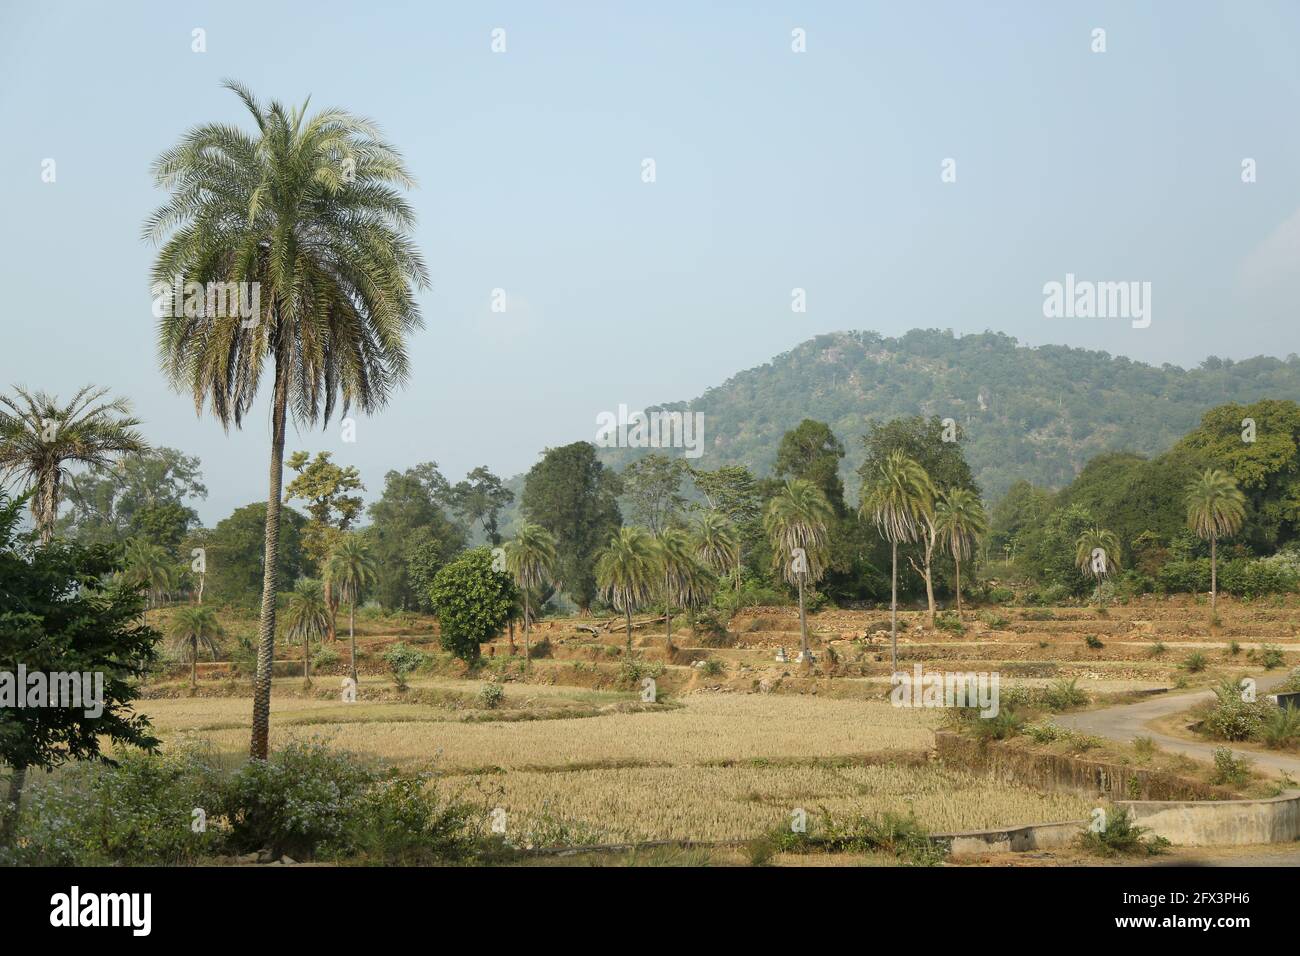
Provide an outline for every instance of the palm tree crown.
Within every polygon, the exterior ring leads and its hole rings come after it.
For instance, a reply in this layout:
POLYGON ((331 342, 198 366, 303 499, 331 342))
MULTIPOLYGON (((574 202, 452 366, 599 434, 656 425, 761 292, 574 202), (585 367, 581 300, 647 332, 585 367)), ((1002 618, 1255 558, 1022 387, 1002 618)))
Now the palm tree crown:
POLYGON ((954 488, 940 495, 935 505, 935 516, 936 526, 943 546, 954 559, 960 561, 968 560, 978 539, 988 531, 988 519, 979 496, 972 490, 964 488, 954 488))
POLYGON ((1231 537, 1239 531, 1245 519, 1245 497, 1234 478, 1224 470, 1208 469, 1189 484, 1186 490, 1187 518, 1189 527, 1200 537, 1205 539, 1231 537))
POLYGON ((525 521, 518 529, 513 539, 504 545, 506 567, 522 591, 539 589, 552 580, 558 561, 554 537, 543 526, 525 521))
POLYGON ((700 562, 720 576, 732 572, 738 568, 740 557, 740 541, 734 525, 722 512, 710 511, 703 515, 694 529, 695 539, 695 555, 700 562))
POLYGON ((352 533, 341 536, 331 553, 325 569, 325 585, 337 589, 339 600, 350 605, 358 604, 366 588, 374 582, 376 575, 376 564, 366 541, 359 535, 352 533))
POLYGON ((1083 531, 1076 541, 1075 565, 1084 574, 1098 579, 1117 570, 1120 565, 1120 546, 1117 536, 1111 531, 1094 526, 1083 531), (1094 555, 1099 549, 1102 553, 1103 561, 1094 563, 1094 555))
POLYGON ((644 529, 634 526, 623 526, 615 533, 598 559, 595 568, 597 583, 604 598, 616 609, 629 614, 649 601, 655 589, 658 570, 658 556, 653 537, 644 529))
POLYGON ((32 491, 30 507, 43 544, 48 544, 53 536, 61 489, 69 464, 97 467, 109 467, 118 455, 143 452, 148 447, 135 427, 141 423, 131 415, 129 402, 124 399, 106 399, 107 389, 84 386, 65 405, 48 393, 15 388, 13 396, 0 395, 0 475, 17 477, 24 488, 32 491))
POLYGON ((829 545, 829 527, 834 518, 834 512, 822 491, 809 480, 792 478, 769 503, 764 519, 764 527, 773 547, 773 565, 787 583, 796 584, 803 580, 818 581, 826 569, 829 545), (801 571, 792 557, 795 548, 803 549, 806 560, 806 571, 801 571))
POLYGON ((894 544, 915 541, 920 534, 924 522, 933 512, 935 490, 932 481, 921 465, 903 452, 897 450, 890 453, 880 465, 878 472, 863 489, 859 515, 873 521, 884 538, 894 544))

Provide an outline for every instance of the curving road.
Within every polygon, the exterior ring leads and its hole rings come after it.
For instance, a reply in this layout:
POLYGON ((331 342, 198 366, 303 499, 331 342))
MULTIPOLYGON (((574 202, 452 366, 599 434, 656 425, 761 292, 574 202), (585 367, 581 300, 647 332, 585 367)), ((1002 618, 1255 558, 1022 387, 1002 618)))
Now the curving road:
MULTIPOLYGON (((1135 703, 1069 714, 1058 714, 1055 719, 1061 726, 1124 743, 1130 743, 1137 736, 1148 736, 1164 750, 1211 762, 1216 749, 1230 744, 1196 741, 1170 736, 1148 726, 1150 722, 1186 710, 1213 697, 1213 690, 1162 695, 1135 703)), ((1300 780, 1300 757, 1271 752, 1231 748, 1236 756, 1250 759, 1258 769, 1285 771, 1300 780)), ((1279 675, 1257 676, 1257 692, 1261 697, 1289 676, 1284 673, 1279 675)))

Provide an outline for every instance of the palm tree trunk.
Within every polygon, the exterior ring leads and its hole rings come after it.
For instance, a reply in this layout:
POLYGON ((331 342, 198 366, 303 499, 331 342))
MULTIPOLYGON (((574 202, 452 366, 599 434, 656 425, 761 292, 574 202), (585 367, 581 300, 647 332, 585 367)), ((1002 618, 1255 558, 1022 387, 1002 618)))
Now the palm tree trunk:
MULTIPOLYGON (((525 650, 525 673, 530 669, 530 611, 527 593, 525 590, 524 597, 524 618, 523 623, 525 650)), ((513 633, 512 635, 512 655, 513 653, 513 633)))
POLYGON ((355 615, 355 599, 349 603, 349 633, 351 653, 351 676, 354 686, 354 690, 358 682, 358 676, 356 662, 356 647, 354 623, 355 615))
POLYGON ((41 546, 48 546, 52 541, 57 517, 59 486, 58 472, 55 467, 41 475, 39 489, 33 501, 41 546))
POLYGON ((673 650, 672 635, 672 608, 666 604, 665 611, 667 630, 667 649, 670 654, 673 650))
POLYGON ((627 652, 630 654, 632 650, 632 626, 630 606, 626 610, 626 636, 627 652))
POLYGON ((0 809, 0 828, 0 846, 12 845, 15 835, 21 799, 25 783, 26 765, 11 767, 7 798, 5 806, 0 809))
POLYGON ((196 638, 192 643, 191 668, 191 685, 192 689, 197 689, 197 662, 198 642, 196 638))
POLYGON ((204 574, 200 574, 200 583, 197 596, 197 603, 201 605, 202 604, 204 584, 206 575, 204 574))
POLYGON ((924 575, 927 593, 928 611, 928 628, 932 631, 935 627, 935 603, 933 587, 932 566, 932 557, 935 538, 934 529, 931 525, 925 551, 925 571, 924 575))
POLYGON ((1217 587, 1217 535, 1211 535, 1211 553, 1212 567, 1211 590, 1211 603, 1212 617, 1216 614, 1217 587))
POLYGON ((897 654, 896 650, 897 640, 897 587, 896 583, 897 577, 897 543, 891 541, 891 673, 897 673, 897 654))
MULTIPOLYGON (((515 622, 512 618, 509 622, 509 626, 508 630, 509 640, 510 654, 513 658, 516 650, 515 639, 515 622)), ((525 630, 528 623, 525 620, 525 630)))
POLYGON ((956 603, 959 626, 962 622, 962 610, 960 586, 960 557, 954 554, 955 568, 955 581, 956 603))
POLYGON ((253 759, 266 760, 269 752, 269 730, 271 687, 274 656, 276 601, 278 589, 278 563, 283 459, 288 383, 288 373, 277 355, 272 415, 272 445, 265 527, 264 574, 254 694, 250 755, 253 759))
POLYGON ((310 686, 309 661, 309 655, 310 641, 308 636, 304 633, 304 651, 303 655, 304 675, 304 686, 310 686))
POLYGON ((810 663, 809 658, 809 654, 806 619, 804 599, 804 593, 803 574, 800 572, 798 581, 799 616, 800 622, 801 644, 801 650, 802 658, 805 663, 810 663))

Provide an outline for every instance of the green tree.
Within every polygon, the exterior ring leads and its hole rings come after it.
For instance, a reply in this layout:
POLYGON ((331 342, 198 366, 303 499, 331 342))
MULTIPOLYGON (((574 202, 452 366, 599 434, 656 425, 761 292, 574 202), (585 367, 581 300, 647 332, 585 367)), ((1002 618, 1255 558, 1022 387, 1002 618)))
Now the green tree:
POLYGON ((162 546, 173 556, 178 556, 183 539, 199 524, 198 514, 186 501, 207 496, 207 490, 202 481, 199 459, 172 448, 160 447, 122 456, 112 467, 91 468, 82 474, 70 476, 65 496, 69 509, 58 525, 60 533, 73 537, 85 544, 124 543, 131 538, 139 537, 162 546))
POLYGON ((386 473, 382 496, 368 508, 371 524, 366 530, 376 562, 375 597, 384 607, 392 609, 430 609, 429 588, 436 573, 465 547, 464 531, 447 516, 443 506, 451 491, 435 462, 424 462, 404 471, 393 470, 386 473))
POLYGON ((695 557, 706 567, 720 578, 729 574, 734 577, 734 586, 739 590, 740 542, 734 524, 722 513, 714 511, 704 513, 694 526, 695 557))
POLYGON ((614 533, 595 564, 595 579, 602 595, 616 610, 624 613, 626 621, 626 637, 628 654, 632 649, 632 612, 649 602, 654 593, 658 571, 658 556, 653 537, 644 529, 636 526, 623 526, 614 533))
POLYGON ((811 663, 805 608, 805 584, 819 582, 825 571, 829 548, 829 528, 835 517, 834 509, 819 486, 809 479, 793 478, 787 481, 782 491, 768 503, 764 524, 771 543, 774 569, 783 580, 797 588, 798 594, 802 661, 811 663))
POLYGON ((253 759, 267 758, 278 573, 278 553, 286 416, 291 408, 298 423, 328 422, 337 407, 373 414, 410 375, 405 339, 422 324, 413 287, 428 287, 426 267, 410 238, 415 215, 395 187, 413 184, 397 151, 380 139, 372 122, 334 108, 307 117, 305 108, 287 108, 276 101, 264 108, 244 86, 227 83, 251 114, 257 130, 252 134, 227 122, 196 126, 154 163, 155 182, 171 195, 144 225, 145 238, 163 242, 153 266, 154 293, 171 288, 176 276, 196 283, 243 283, 260 294, 257 315, 201 315, 161 296, 158 342, 162 365, 175 388, 191 395, 200 413, 206 403, 223 426, 240 425, 253 406, 265 368, 271 367, 271 447, 263 587, 250 750, 253 759))
POLYGON ((329 617, 321 582, 315 579, 303 578, 298 581, 290 596, 283 623, 285 636, 290 642, 301 641, 303 645, 303 661, 304 687, 311 687, 309 663, 310 659, 310 646, 313 639, 321 641, 328 632, 329 617))
POLYGON ((594 445, 588 442, 579 442, 546 451, 542 459, 527 474, 520 504, 524 517, 548 530, 555 537, 558 562, 557 576, 568 594, 585 614, 596 595, 595 556, 600 547, 619 526, 621 519, 616 498, 621 488, 618 476, 604 468, 596 456, 594 445))
POLYGON ((1239 532, 1245 519, 1245 497, 1234 478, 1223 470, 1208 469, 1186 487, 1185 496, 1188 526, 1201 538, 1209 540, 1211 549, 1211 615, 1217 611, 1217 543, 1220 537, 1231 537, 1239 532))
POLYGON ((533 609, 530 605, 531 595, 553 581, 558 560, 554 537, 541 526, 525 521, 518 528, 515 536, 505 547, 506 566, 519 590, 523 603, 523 622, 525 646, 525 668, 530 668, 530 626, 533 609))
POLYGON ((161 605, 166 595, 173 587, 175 575, 170 558, 162 547, 140 539, 135 539, 129 543, 125 551, 125 568, 123 575, 125 583, 148 593, 150 607, 157 607, 161 605))
POLYGON ((143 452, 147 447, 136 428, 141 423, 130 414, 130 404, 124 399, 105 400, 107 389, 84 386, 65 405, 48 393, 15 388, 14 395, 0 395, 0 476, 16 478, 24 491, 29 491, 30 509, 42 543, 49 544, 54 535, 63 484, 72 465, 107 468, 124 455, 143 452))
POLYGON ((340 600, 348 604, 349 614, 350 668, 353 682, 357 682, 355 627, 355 611, 358 601, 375 580, 375 565, 367 541, 356 533, 343 535, 338 541, 326 564, 325 587, 336 591, 340 600))
POLYGON ((0 680, 0 760, 10 768, 7 799, 0 811, 0 846, 13 842, 27 772, 32 767, 50 769, 68 760, 104 759, 102 744, 155 748, 159 741, 151 735, 148 718, 131 710, 141 682, 156 661, 157 632, 143 624, 143 597, 131 588, 103 585, 121 568, 112 548, 55 542, 36 548, 31 536, 16 532, 24 499, 10 500, 0 494, 0 670, 14 674, 21 662, 29 673, 103 673, 102 713, 95 707, 15 707, 12 694, 19 689, 0 680))
POLYGON ((677 528, 668 528, 655 539, 658 566, 661 579, 661 593, 665 605, 667 648, 672 651, 672 621, 674 608, 679 608, 691 614, 707 600, 712 575, 696 556, 697 543, 687 531, 677 528))
POLYGON ((822 493, 838 517, 845 512, 844 486, 839 474, 840 461, 845 455, 845 447, 826 423, 806 418, 797 426, 784 434, 777 450, 774 473, 778 479, 798 478, 812 482, 822 493))
MULTIPOLYGON (((258 502, 241 507, 217 523, 207 536, 205 543, 208 586, 215 600, 246 607, 257 603, 264 578, 266 503, 258 502)), ((293 581, 305 571, 305 563, 301 548, 301 534, 307 520, 293 508, 284 508, 282 514, 280 532, 277 544, 277 580, 293 581)))
POLYGON ((922 534, 933 511, 934 488, 930 478, 921 465, 901 451, 895 449, 879 464, 877 471, 864 476, 860 514, 874 522, 882 537, 891 545, 891 672, 897 672, 897 550, 900 543, 913 542, 922 534))
POLYGON ((188 652, 191 665, 191 688, 197 688, 197 657, 201 646, 206 647, 215 662, 218 649, 217 639, 225 634, 212 608, 199 605, 188 605, 178 609, 170 622, 168 635, 174 646, 188 652))
POLYGON ((515 585, 507 573, 495 570, 492 552, 486 548, 478 548, 466 552, 438 572, 434 579, 431 593, 433 610, 439 621, 441 645, 461 660, 474 664, 480 659, 482 643, 493 639, 502 633, 514 611, 518 598, 515 585))
POLYGON ((955 570, 955 590, 958 621, 962 620, 960 577, 961 560, 971 558, 978 540, 988 532, 988 521, 982 502, 974 491, 964 488, 952 488, 940 494, 935 504, 935 522, 941 546, 954 558, 955 570))
POLYGON ((643 523, 655 536, 678 522, 687 501, 681 493, 681 483, 689 470, 684 460, 653 452, 638 459, 626 467, 621 475, 623 496, 633 521, 643 523))
POLYGON ((298 451, 290 456, 285 465, 296 474, 285 490, 285 503, 302 498, 309 518, 303 537, 303 549, 315 570, 322 571, 339 538, 350 529, 363 508, 362 496, 350 493, 364 490, 358 470, 353 466, 342 467, 332 461, 330 452, 320 452, 311 460, 306 452, 298 451))
POLYGON ((500 512, 514 501, 514 494, 502 484, 501 480, 485 466, 479 466, 468 474, 466 480, 459 482, 450 490, 449 499, 453 510, 469 528, 480 525, 489 544, 497 547, 501 542, 498 526, 500 512))

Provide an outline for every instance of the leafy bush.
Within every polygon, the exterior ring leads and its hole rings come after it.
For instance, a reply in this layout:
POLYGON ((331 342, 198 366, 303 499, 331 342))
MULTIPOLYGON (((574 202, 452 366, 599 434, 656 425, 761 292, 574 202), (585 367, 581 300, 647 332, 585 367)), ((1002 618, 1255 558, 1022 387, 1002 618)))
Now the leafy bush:
POLYGON ((1149 838, 1145 836, 1150 829, 1135 824, 1127 807, 1108 813, 1103 826, 1100 830, 1089 829, 1081 838, 1083 849, 1108 857, 1124 854, 1135 855, 1156 855, 1164 852, 1170 845, 1169 841, 1161 837, 1149 838))
POLYGON ((117 765, 81 764, 68 768, 56 783, 30 789, 18 825, 22 838, 16 846, 0 850, 0 865, 74 866, 127 865, 182 865, 219 850, 223 836, 212 819, 200 833, 194 830, 196 808, 212 818, 219 802, 218 781, 210 752, 193 746, 185 746, 166 753, 131 752, 120 758, 117 765))
POLYGON ((639 658, 627 658, 621 662, 619 670, 619 683, 626 687, 635 689, 639 686, 642 679, 646 677, 657 678, 662 675, 664 668, 663 663, 653 662, 647 662, 639 658))
POLYGON ((1242 699, 1241 688, 1230 680, 1223 680, 1215 689, 1216 701, 1203 720, 1200 728, 1211 738, 1232 741, 1241 741, 1255 738, 1273 706, 1265 701, 1248 702, 1242 699))
POLYGON ((944 612, 936 616, 935 625, 937 629, 952 633, 961 633, 965 630, 964 626, 953 612, 944 612))
POLYGON ((1085 638, 1085 643, 1088 648, 1096 650, 1097 649, 1102 649, 1105 645, 1097 635, 1087 635, 1085 638))
POLYGON ((1239 787, 1245 786, 1250 780, 1251 761, 1245 757, 1237 758, 1229 748, 1221 747, 1214 750, 1214 770, 1211 776, 1211 782, 1218 785, 1227 785, 1239 787))
POLYGON ((485 709, 495 709, 503 702, 505 695, 504 688, 497 682, 488 682, 483 685, 478 694, 478 704, 485 709))
POLYGON ((395 683, 400 690, 404 690, 408 687, 407 678, 410 673, 419 668, 427 659, 426 655, 402 642, 397 642, 388 649, 383 655, 383 659, 388 665, 394 676, 395 683))
POLYGON ((1182 663, 1182 667, 1190 673, 1198 673, 1204 671, 1208 665, 1207 659, 1204 653, 1197 651, 1190 654, 1182 663))
POLYGON ((518 592, 511 578, 503 571, 494 570, 494 560, 490 549, 480 548, 467 552, 437 572, 429 591, 432 608, 439 620, 441 644, 445 650, 468 662, 475 662, 479 659, 482 643, 492 640, 504 630, 515 611, 518 592))
POLYGON ((816 843, 831 852, 884 852, 915 865, 933 865, 942 861, 943 851, 931 840, 930 836, 913 815, 904 816, 888 812, 875 816, 858 815, 837 819, 823 810, 821 831, 816 843))
POLYGON ((999 613, 989 612, 982 612, 980 618, 985 625, 991 629, 1000 630, 1008 628, 1010 624, 1009 618, 999 613))
POLYGON ((313 670, 320 671, 338 664, 341 660, 341 656, 338 651, 331 647, 322 647, 312 655, 311 664, 313 670))
POLYGON ((1024 719, 1020 716, 1004 701, 996 715, 985 718, 977 716, 968 724, 973 735, 979 740, 1006 740, 1019 734, 1024 724, 1024 719))
POLYGON ((1284 654, 1281 648, 1275 645, 1269 644, 1264 644, 1257 655, 1258 662, 1267 670, 1276 669, 1284 664, 1284 654))
POLYGON ((721 675, 724 671, 724 666, 722 662, 714 658, 710 658, 701 662, 699 670, 702 675, 710 677, 715 677, 721 675))
POLYGON ((1044 704, 1053 711, 1062 711, 1088 704, 1090 700, 1089 695, 1077 686, 1077 678, 1066 679, 1062 678, 1043 690, 1041 697, 1044 704))

